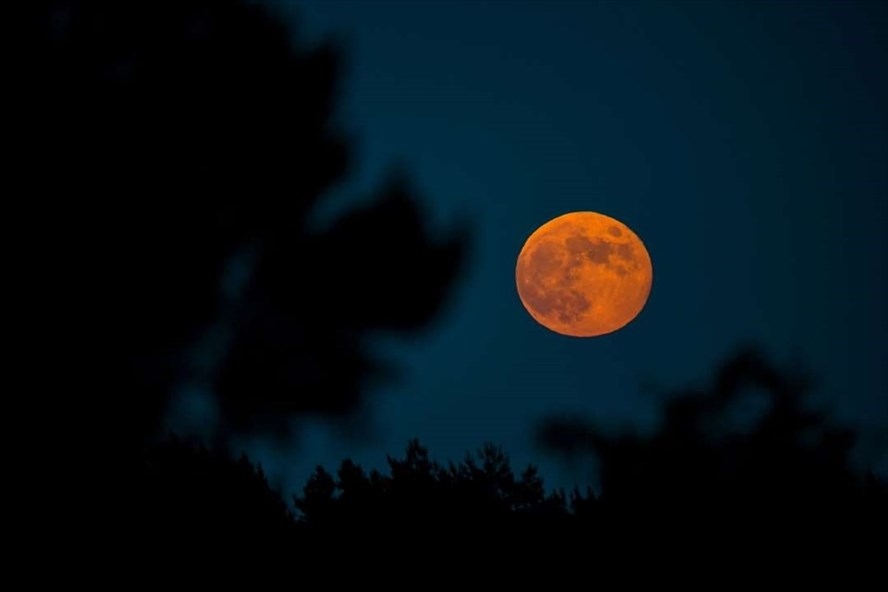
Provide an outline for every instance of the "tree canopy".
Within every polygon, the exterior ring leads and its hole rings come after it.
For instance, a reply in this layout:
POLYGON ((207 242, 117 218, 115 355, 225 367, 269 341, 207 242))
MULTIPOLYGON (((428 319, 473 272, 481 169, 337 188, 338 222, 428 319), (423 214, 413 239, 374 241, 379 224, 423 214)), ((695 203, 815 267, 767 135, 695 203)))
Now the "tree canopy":
MULTIPOLYGON (((291 545, 334 544, 343 554, 371 547, 395 550, 407 546, 449 541, 469 549, 484 544, 517 552, 569 552, 579 543, 605 555, 628 552, 657 555, 679 538, 697 546, 703 541, 731 546, 747 540, 771 547, 786 545, 809 551, 856 549, 862 560, 878 551, 880 535, 888 524, 888 486, 874 475, 856 472, 847 454, 853 433, 804 405, 808 382, 773 365, 756 350, 744 350, 721 364, 709 389, 681 391, 663 399, 661 424, 650 434, 609 434, 591 425, 552 420, 542 428, 541 436, 546 445, 565 454, 595 454, 601 471, 601 490, 547 491, 534 465, 517 473, 504 451, 491 443, 459 462, 438 463, 417 440, 409 442, 403 457, 388 457, 386 471, 367 471, 346 458, 334 474, 319 466, 293 501, 294 513, 283 512, 279 494, 269 494, 260 474, 245 469, 245 460, 211 465, 231 472, 251 494, 240 495, 227 479, 212 477, 213 484, 230 483, 224 491, 214 485, 197 496, 218 496, 209 507, 230 507, 237 525, 237 504, 251 497, 255 512, 265 508, 291 545), (723 420, 739 397, 750 395, 752 387, 769 402, 741 427, 726 426, 723 420)), ((201 515, 205 508, 193 495, 179 495, 171 503, 197 503, 195 511, 163 511, 167 515, 201 515)), ((208 453, 199 449, 190 453, 194 467, 184 474, 200 474, 207 465, 208 453)), ((162 474, 182 472, 181 458, 171 455, 162 474)), ((217 519, 227 521, 228 511, 221 511, 217 519)), ((162 499, 152 495, 147 503, 162 499)), ((172 482, 187 484, 188 478, 172 482)))
POLYGON ((192 380, 203 384, 216 396, 224 432, 285 431, 294 416, 342 417, 360 408, 366 381, 390 371, 390 363, 371 350, 367 341, 376 331, 403 333, 423 329, 445 303, 465 258, 468 232, 462 227, 439 233, 428 227, 418 195, 405 171, 392 172, 370 196, 323 228, 311 224, 311 213, 346 179, 356 155, 337 113, 343 51, 333 42, 309 45, 261 4, 240 0, 185 0, 180 2, 47 0, 28 4, 27 44, 21 58, 19 165, 14 172, 23 181, 12 194, 35 233, 32 294, 46 301, 42 312, 58 341, 59 360, 74 359, 71 378, 85 394, 65 401, 73 418, 136 445, 158 432, 177 385, 192 380))

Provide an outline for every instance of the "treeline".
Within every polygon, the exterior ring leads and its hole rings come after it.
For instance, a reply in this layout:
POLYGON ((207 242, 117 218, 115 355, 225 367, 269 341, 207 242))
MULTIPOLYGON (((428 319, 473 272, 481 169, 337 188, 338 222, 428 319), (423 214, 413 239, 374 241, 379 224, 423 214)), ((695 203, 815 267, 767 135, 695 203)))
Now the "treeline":
POLYGON ((174 439, 153 450, 146 461, 145 504, 150 529, 232 542, 272 537, 312 548, 320 541, 336 541, 341 548, 453 539, 471 547, 482 541, 492 544, 550 550, 580 539, 587 545, 620 548, 618 541, 638 549, 664 544, 679 534, 701 542, 755 540, 763 543, 822 549, 855 546, 876 549, 888 525, 888 486, 874 474, 856 471, 849 459, 855 434, 805 405, 808 381, 773 367, 752 349, 729 358, 717 372, 709 388, 665 396, 660 424, 653 432, 609 434, 590 425, 554 419, 540 428, 540 441, 551 450, 597 462, 601 477, 600 490, 548 491, 533 465, 517 472, 502 449, 490 444, 459 462, 438 463, 418 441, 411 441, 402 457, 389 457, 387 471, 366 471, 347 458, 333 474, 319 466, 290 505, 269 487, 264 474, 244 457, 235 462, 226 455, 174 439), (731 424, 741 400, 750 396, 765 397, 758 414, 731 424))

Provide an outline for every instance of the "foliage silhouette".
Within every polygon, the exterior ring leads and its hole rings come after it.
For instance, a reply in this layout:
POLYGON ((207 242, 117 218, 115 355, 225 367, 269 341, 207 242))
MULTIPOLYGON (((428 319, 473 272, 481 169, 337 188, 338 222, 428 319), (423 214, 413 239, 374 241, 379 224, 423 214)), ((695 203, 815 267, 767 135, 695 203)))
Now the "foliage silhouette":
POLYGON ((626 434, 613 436, 584 423, 551 422, 541 433, 550 449, 573 455, 599 454, 602 491, 547 492, 533 465, 517 475, 502 450, 490 444, 458 463, 439 464, 418 441, 410 441, 403 457, 389 457, 387 471, 366 471, 347 458, 333 475, 319 466, 293 501, 297 514, 289 514, 282 499, 250 465, 174 442, 151 459, 145 504, 159 506, 145 514, 153 528, 158 524, 193 541, 209 537, 211 544, 242 545, 252 526, 262 524, 264 544, 272 540, 282 548, 298 550, 302 559, 333 555, 341 559, 396 552, 418 565, 432 563, 427 553, 433 549, 490 575, 503 567, 487 561, 492 552, 531 563, 524 570, 551 559, 562 574, 582 574, 591 564, 602 573, 610 573, 612 559, 639 561, 681 556, 697 558, 710 566, 734 565, 765 556, 779 557, 776 568, 800 568, 809 575, 850 560, 857 569, 873 569, 880 560, 888 518, 888 487, 873 475, 858 475, 849 463, 847 452, 853 433, 803 406, 808 380, 776 368, 755 350, 745 350, 725 361, 708 389, 683 391, 663 401, 663 423, 650 435, 626 434), (769 404, 741 424, 724 423, 743 397, 764 394, 769 404))
POLYGON ((262 470, 253 466, 245 455, 235 460, 223 452, 210 450, 201 445, 189 444, 178 438, 172 438, 152 448, 143 458, 144 465, 139 491, 142 501, 135 517, 140 523, 142 536, 152 541, 186 534, 188 543, 215 541, 233 545, 238 541, 267 539, 278 541, 294 536, 295 525, 292 514, 281 496, 270 487, 262 470))
MULTIPOLYGON (((716 537, 723 528, 733 533, 767 532, 772 536, 801 541, 803 533, 824 544, 824 532, 853 532, 855 537, 871 537, 887 525, 888 488, 872 474, 859 475, 848 458, 855 437, 852 429, 834 424, 826 415, 805 406, 811 383, 805 375, 777 369, 757 348, 744 348, 723 363, 708 389, 679 391, 663 401, 661 424, 649 435, 628 432, 615 435, 584 421, 552 417, 541 425, 537 435, 544 448, 570 458, 594 457, 599 468, 601 493, 594 501, 595 508, 584 507, 579 511, 618 522, 645 523, 686 531, 697 530, 716 537), (743 421, 737 421, 744 404, 763 397, 765 405, 743 421)), ((580 500, 580 506, 590 506, 588 501, 580 500)))
MULTIPOLYGON (((691 553, 713 566, 743 562, 745 557, 780 557, 775 567, 813 574, 829 566, 854 565, 854 569, 873 570, 884 551, 884 533, 888 527, 888 486, 872 473, 861 475, 848 460, 855 433, 804 405, 811 382, 802 375, 775 367, 762 353, 750 347, 724 361, 709 389, 681 391, 663 401, 663 423, 651 434, 610 434, 581 421, 551 420, 540 428, 540 439, 550 450, 582 458, 595 453, 601 472, 601 491, 546 492, 532 467, 517 479, 501 451, 491 445, 459 464, 444 467, 430 460, 426 450, 413 441, 403 459, 389 459, 390 474, 366 473, 346 459, 335 477, 319 467, 295 502, 310 538, 366 543, 381 532, 416 544, 455 539, 464 550, 490 547, 540 559, 553 553, 573 555, 580 551, 598 558, 598 569, 606 570, 610 558, 650 559, 691 553), (738 423, 739 406, 746 397, 764 397, 766 404, 738 423)), ((563 571, 583 571, 582 565, 560 565, 563 571)))
POLYGON ((348 459, 342 462, 335 478, 320 466, 311 477, 301 495, 294 498, 295 505, 301 512, 301 522, 314 534, 339 538, 347 534, 349 538, 381 529, 413 540, 427 538, 431 532, 438 536, 467 531, 485 532, 498 538, 509 532, 526 531, 536 526, 555 526, 557 516, 566 516, 564 498, 560 491, 547 495, 535 467, 529 466, 516 478, 507 457, 499 447, 488 444, 475 455, 469 455, 460 463, 443 466, 429 459, 427 450, 416 440, 409 442, 404 459, 388 458, 389 474, 372 471, 369 475, 348 459))
POLYGON ((29 3, 23 24, 29 33, 22 63, 20 174, 36 201, 26 205, 46 240, 35 249, 35 292, 45 295, 54 333, 71 339, 64 349, 85 396, 66 400, 65 421, 90 421, 89 433, 101 429, 131 449, 156 432, 169 406, 174 386, 188 380, 208 382, 217 395, 223 426, 230 431, 285 430, 292 415, 344 416, 359 407, 364 384, 387 366, 368 349, 367 339, 375 330, 410 331, 425 327, 444 303, 464 258, 467 237, 464 227, 436 239, 426 227, 416 194, 403 174, 394 175, 364 207, 352 209, 326 229, 313 228, 309 219, 316 206, 346 175, 353 155, 335 114, 341 58, 339 48, 330 43, 307 49, 294 40, 295 34, 256 3, 238 0, 187 0, 173 3, 57 0, 29 3), (194 350, 202 342, 204 351, 219 350, 217 364, 196 364, 194 350))

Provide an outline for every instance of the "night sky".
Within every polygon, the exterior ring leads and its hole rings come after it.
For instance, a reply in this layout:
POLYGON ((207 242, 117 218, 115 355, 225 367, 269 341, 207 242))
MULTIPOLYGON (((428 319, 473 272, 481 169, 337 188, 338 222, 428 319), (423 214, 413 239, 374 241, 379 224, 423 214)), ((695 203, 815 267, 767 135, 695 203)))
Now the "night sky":
MULTIPOLYGON (((400 379, 377 387, 359 435, 328 425, 305 423, 286 450, 251 441, 246 448, 290 491, 301 486, 315 463, 333 468, 346 455, 368 466, 383 466, 386 453, 399 454, 410 437, 419 437, 437 459, 459 459, 488 440, 503 446, 517 463, 538 462, 549 485, 571 485, 576 478, 533 447, 533 427, 544 416, 567 413, 610 425, 644 425, 654 420, 658 391, 704 382, 716 364, 742 343, 759 343, 780 362, 802 361, 819 379, 815 398, 843 420, 856 422, 875 444, 861 453, 868 464, 888 465, 877 435, 888 423, 888 272, 888 43, 886 3, 814 2, 686 3, 650 2, 325 2, 275 3, 296 25, 297 36, 317 41, 332 33, 345 40, 348 55, 340 121, 358 140, 354 173, 316 220, 323 225, 356 195, 377 184, 391 163, 404 164, 421 190, 427 210, 441 230, 464 217, 475 232, 469 264, 445 310, 426 331, 412 339, 379 339, 378 348, 400 364, 400 379), (645 241, 654 265, 654 285, 646 307, 635 321, 615 334, 593 339, 568 338, 539 327, 522 308, 514 284, 515 259, 527 236, 544 221, 573 210, 595 210, 624 221, 645 241)), ((355 298, 372 286, 355 286, 355 298)))

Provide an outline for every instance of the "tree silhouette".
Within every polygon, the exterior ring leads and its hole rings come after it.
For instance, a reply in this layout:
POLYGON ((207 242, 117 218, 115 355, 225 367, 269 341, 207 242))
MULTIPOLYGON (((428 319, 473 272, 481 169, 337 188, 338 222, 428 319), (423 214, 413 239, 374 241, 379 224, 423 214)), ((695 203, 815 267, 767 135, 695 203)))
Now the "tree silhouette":
MULTIPOLYGON (((709 566, 736 568, 752 558, 774 555, 779 569, 802 569, 795 577, 852 561, 856 570, 874 568, 884 551, 884 532, 888 522, 888 488, 872 474, 860 475, 850 465, 847 453, 854 434, 804 405, 809 382, 801 376, 776 368, 756 350, 747 349, 726 360, 707 389, 682 391, 664 400, 662 424, 650 434, 610 434, 582 422, 551 421, 540 434, 550 449, 581 457, 597 453, 602 472, 601 491, 547 492, 533 465, 517 475, 502 449, 490 444, 458 463, 439 464, 417 440, 411 441, 402 457, 388 457, 387 471, 366 471, 346 458, 334 475, 319 466, 293 501, 298 514, 289 514, 281 498, 248 463, 175 442, 148 459, 148 502, 160 506, 147 513, 150 533, 160 526, 196 541, 208 535, 212 542, 237 546, 254 535, 296 551, 304 560, 331 556, 346 560, 392 553, 415 566, 432 564, 428 551, 433 548, 447 558, 458 557, 480 573, 505 578, 500 565, 487 560, 492 552, 531 562, 553 561, 561 573, 581 577, 591 565, 600 573, 611 573, 613 560, 693 557, 709 566), (743 398, 764 396, 766 404, 745 418, 737 418, 743 398)), ((399 569, 392 577, 408 577, 399 569)))
POLYGON ((34 292, 47 298, 43 313, 60 341, 58 360, 73 358, 71 382, 84 393, 75 399, 59 396, 67 423, 87 422, 68 432, 96 432, 132 449, 158 430, 176 384, 192 379, 207 382, 217 396, 225 430, 286 430, 290 416, 307 413, 338 418, 358 408, 366 381, 388 366, 371 354, 366 341, 375 330, 409 331, 421 328, 440 310, 463 260, 466 242, 464 228, 437 240, 426 228, 415 191, 404 174, 393 175, 363 207, 352 209, 326 229, 312 228, 309 216, 326 194, 346 177, 352 154, 335 112, 341 59, 339 49, 330 43, 308 48, 299 44, 293 32, 256 3, 238 0, 187 0, 175 3, 56 0, 30 3, 22 23, 29 33, 22 57, 20 96, 23 133, 17 138, 21 165, 16 169, 34 199, 23 205, 43 240, 34 251, 34 292), (219 352, 216 364, 196 364, 194 350, 219 352))
POLYGON ((369 475, 347 458, 343 461, 335 477, 320 466, 310 477, 301 495, 294 498, 306 536, 363 545, 385 533, 392 548, 398 548, 404 541, 427 542, 455 537, 463 546, 474 542, 465 540, 467 533, 481 534, 487 543, 502 545, 510 539, 530 543, 544 533, 551 536, 566 526, 567 510, 564 495, 560 492, 546 493, 535 466, 529 466, 516 478, 508 458, 500 448, 489 444, 459 463, 443 466, 429 458, 427 450, 415 440, 410 442, 403 458, 388 457, 388 475, 373 470, 369 475))
MULTIPOLYGON (((888 487, 873 474, 860 474, 848 460, 854 433, 805 405, 811 382, 803 375, 776 367, 759 350, 748 348, 724 361, 708 389, 682 391, 664 399, 662 424, 651 434, 628 433, 613 435, 582 421, 551 419, 540 428, 540 440, 551 451, 580 458, 595 454, 601 471, 601 491, 546 492, 533 466, 516 478, 503 451, 490 445, 458 464, 439 465, 417 441, 411 442, 403 458, 388 458, 388 474, 373 471, 369 475, 347 459, 334 476, 319 466, 295 501, 306 540, 332 540, 340 548, 356 553, 371 547, 402 550, 454 540, 462 551, 507 553, 533 561, 552 559, 563 574, 583 575, 589 564, 599 573, 610 573, 610 560, 691 559, 734 569, 758 557, 776 556, 775 569, 796 570, 794 578, 851 562, 856 570, 873 570, 884 551, 884 532, 888 524, 888 487), (764 398, 764 404, 743 415, 745 398, 764 398), (563 564, 564 556, 583 556, 579 563, 563 564)), ((498 567, 482 561, 478 573, 500 573, 498 567)), ((684 571, 703 572, 702 568, 684 566, 684 571)))
POLYGON ((702 531, 722 539, 725 533, 768 532, 770 536, 802 540, 802 532, 812 535, 809 541, 825 542, 824 532, 854 533, 855 537, 872 535, 885 526, 888 490, 874 475, 861 476, 848 459, 855 438, 852 429, 834 424, 826 414, 810 409, 805 402, 812 382, 802 374, 777 369, 757 348, 744 348, 724 362, 707 390, 683 390, 664 399, 661 424, 650 434, 610 433, 580 419, 550 418, 539 427, 538 438, 544 448, 570 458, 594 456, 599 468, 602 495, 592 501, 578 500, 583 512, 612 522, 658 524, 665 528, 702 531), (749 404, 758 400, 759 408, 749 414, 749 404))
POLYGON ((141 536, 149 540, 169 539, 183 541, 188 545, 209 543, 235 545, 240 541, 268 540, 278 542, 294 536, 295 525, 292 515, 280 494, 270 487, 261 468, 254 467, 244 455, 235 461, 228 454, 173 438, 149 449, 144 458, 144 468, 139 489, 141 501, 132 514, 141 536))
MULTIPOLYGON (((289 528, 271 492, 242 466, 223 463, 225 441, 231 433, 285 433, 295 415, 342 418, 360 409, 367 381, 390 371, 389 361, 375 357, 367 341, 377 332, 403 333, 422 329, 444 304, 465 257, 468 236, 462 226, 438 237, 426 226, 416 193, 404 172, 393 174, 367 199, 324 228, 311 225, 313 211, 347 175, 353 154, 336 114, 342 53, 333 42, 309 47, 261 5, 247 0, 184 0, 177 2, 90 0, 35 0, 5 11, 17 33, 10 74, 13 155, 7 182, 12 239, 13 347, 29 364, 12 364, 22 377, 10 391, 8 416, 29 427, 18 487, 31 502, 41 498, 43 531, 76 538, 80 532, 100 532, 96 540, 136 542, 154 538, 233 541, 280 534, 289 528), (213 393, 218 407, 220 448, 211 453, 173 443, 145 451, 160 433, 178 388, 195 383, 213 393), (61 483, 71 490, 66 509, 52 496, 61 483)), ((109 544, 115 553, 127 546, 109 544)))

